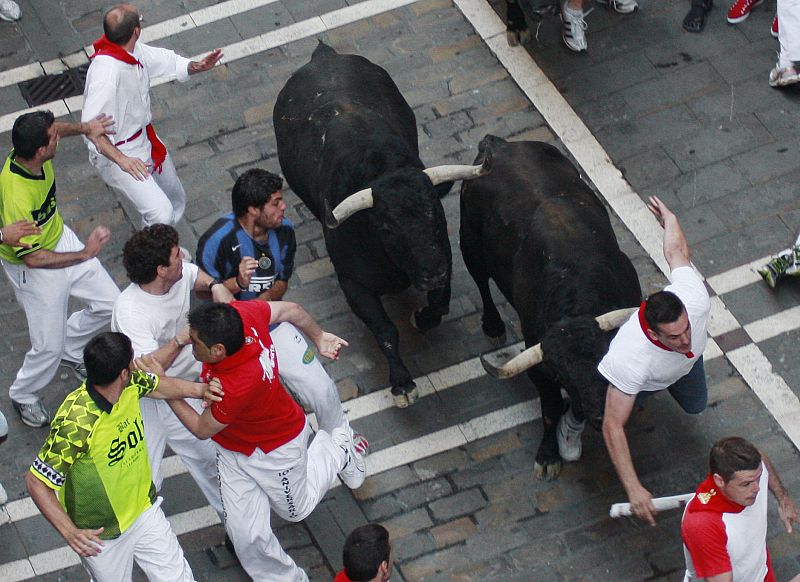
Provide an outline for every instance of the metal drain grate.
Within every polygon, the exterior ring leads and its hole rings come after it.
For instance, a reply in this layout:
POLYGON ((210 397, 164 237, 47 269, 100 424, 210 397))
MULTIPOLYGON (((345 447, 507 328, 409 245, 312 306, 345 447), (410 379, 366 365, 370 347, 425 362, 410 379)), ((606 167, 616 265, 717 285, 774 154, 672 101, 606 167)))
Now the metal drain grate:
POLYGON ((24 82, 19 84, 22 95, 30 107, 46 104, 55 100, 63 99, 79 95, 83 93, 89 63, 57 75, 48 75, 24 82))

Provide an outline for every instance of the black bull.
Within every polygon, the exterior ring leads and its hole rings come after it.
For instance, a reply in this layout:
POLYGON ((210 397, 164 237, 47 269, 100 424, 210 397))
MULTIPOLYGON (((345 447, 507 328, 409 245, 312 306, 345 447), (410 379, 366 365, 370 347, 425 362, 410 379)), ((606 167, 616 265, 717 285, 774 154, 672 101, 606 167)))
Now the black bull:
POLYGON ((490 277, 518 313, 526 346, 542 343, 544 362, 527 370, 539 393, 545 432, 537 454, 537 474, 555 478, 561 467, 556 438, 556 425, 565 408, 560 389, 566 389, 578 421, 587 418, 596 428, 602 417, 607 383, 595 369, 608 347, 613 332, 602 332, 593 318, 610 311, 638 305, 641 295, 637 274, 629 259, 620 250, 606 210, 572 165, 554 146, 538 142, 510 142, 487 135, 480 145, 477 161, 490 154, 494 164, 490 176, 462 184, 460 243, 466 266, 479 288, 483 304, 482 328, 487 337, 498 338, 504 335, 504 325, 493 302, 488 284, 490 277))
POLYGON ((311 61, 295 72, 278 95, 273 115, 280 166, 289 185, 322 224, 328 253, 349 306, 372 332, 388 362, 390 382, 397 406, 407 405, 416 398, 415 384, 399 353, 399 334, 382 305, 380 295, 401 291, 412 285, 427 292, 428 306, 413 313, 412 322, 421 331, 438 325, 449 308, 452 261, 445 216, 440 197, 448 192, 456 175, 430 175, 419 157, 416 121, 413 112, 385 70, 358 55, 340 55, 321 42, 314 52, 311 61), (358 198, 358 210, 341 218, 339 204, 347 199, 346 205, 358 198))

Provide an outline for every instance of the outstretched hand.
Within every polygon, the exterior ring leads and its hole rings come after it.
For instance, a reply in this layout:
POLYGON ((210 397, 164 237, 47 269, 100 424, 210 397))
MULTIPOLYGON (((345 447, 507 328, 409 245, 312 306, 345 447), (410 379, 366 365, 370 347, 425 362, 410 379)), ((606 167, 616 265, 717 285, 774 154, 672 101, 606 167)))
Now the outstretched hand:
POLYGON ((663 229, 665 223, 665 219, 674 215, 664 203, 656 196, 650 196, 647 205, 647 207, 655 217, 663 229))
POLYGON ((796 505, 792 499, 788 495, 778 503, 779 516, 788 533, 792 533, 793 529, 792 522, 796 523, 800 523, 800 514, 796 505))
POLYGON ((334 360, 338 359, 341 348, 349 346, 349 343, 345 340, 331 333, 323 331, 316 343, 316 345, 321 355, 334 360))
POLYGON ((193 74, 210 70, 220 61, 223 55, 221 49, 217 48, 212 51, 202 59, 199 61, 190 61, 188 68, 188 74, 193 74))

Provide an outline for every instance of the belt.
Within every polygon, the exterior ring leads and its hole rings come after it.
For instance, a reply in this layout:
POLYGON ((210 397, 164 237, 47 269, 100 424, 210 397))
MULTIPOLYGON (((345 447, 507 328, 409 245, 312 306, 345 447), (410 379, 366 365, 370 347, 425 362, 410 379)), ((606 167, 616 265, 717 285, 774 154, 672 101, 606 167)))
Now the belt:
POLYGON ((140 127, 140 129, 127 139, 119 141, 114 144, 114 146, 118 146, 123 144, 128 143, 136 139, 140 136, 141 136, 143 131, 140 127))

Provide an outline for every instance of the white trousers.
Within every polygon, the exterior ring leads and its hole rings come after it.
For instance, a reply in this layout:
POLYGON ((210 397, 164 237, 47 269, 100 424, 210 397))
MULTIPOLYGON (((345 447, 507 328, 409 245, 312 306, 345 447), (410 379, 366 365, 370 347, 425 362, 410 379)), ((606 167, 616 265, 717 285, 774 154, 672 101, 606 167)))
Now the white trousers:
POLYGON ((800 0, 777 0, 777 13, 779 24, 779 36, 780 52, 778 64, 781 68, 789 67, 794 62, 800 62, 800 0))
POLYGON ((159 496, 155 504, 142 513, 132 526, 119 537, 113 540, 105 540, 101 551, 97 556, 80 559, 94 582, 131 582, 134 559, 144 572, 149 580, 155 582, 194 582, 194 576, 181 548, 176 535, 160 507, 162 500, 159 496))
MULTIPOLYGON (((183 186, 177 174, 170 153, 167 154, 160 173, 152 173, 143 181, 138 181, 102 155, 91 153, 90 161, 106 184, 117 192, 130 200, 141 215, 143 227, 158 223, 174 225, 182 218, 185 209, 186 195, 183 186)), ((143 160, 152 164, 152 159, 143 160)), ((147 139, 143 136, 137 139, 147 139)))
POLYGON ((344 466, 345 454, 332 440, 330 434, 324 431, 317 432, 309 447, 307 443, 312 431, 308 422, 296 438, 267 454, 257 448, 250 457, 217 446, 217 457, 225 519, 225 528, 236 549, 237 556, 246 572, 257 582, 307 582, 307 576, 281 547, 271 528, 270 519, 271 509, 288 521, 297 522, 307 517, 337 480, 337 474, 344 466))
POLYGON ((291 323, 284 322, 269 332, 276 349, 279 373, 283 384, 287 387, 297 401, 305 408, 314 411, 320 429, 329 433, 335 428, 340 427, 350 432, 350 425, 344 413, 336 386, 302 335, 291 323))
MULTIPOLYGON (((139 401, 144 424, 147 449, 155 487, 158 492, 163 484, 161 465, 167 443, 175 454, 179 456, 213 509, 219 514, 221 519, 223 515, 216 462, 216 448, 210 439, 204 440, 197 439, 180 421, 171 409, 166 401, 150 398, 144 398, 139 401)), ((185 399, 200 415, 203 410, 199 399, 185 399)))
MULTIPOLYGON (((24 404, 34 403, 37 399, 36 393, 51 382, 62 358, 75 362, 82 362, 84 347, 92 337, 109 323, 114 303, 120 290, 96 257, 73 266, 57 269, 32 269, 23 264, 17 265, 3 261, 4 270, 14 290, 15 296, 26 314, 31 344, 31 348, 26 354, 23 364, 9 390, 11 399, 24 404), (88 303, 85 308, 67 316, 70 296, 88 303)), ((72 230, 65 226, 62 235, 55 249, 56 252, 80 251, 84 246, 72 230)))

